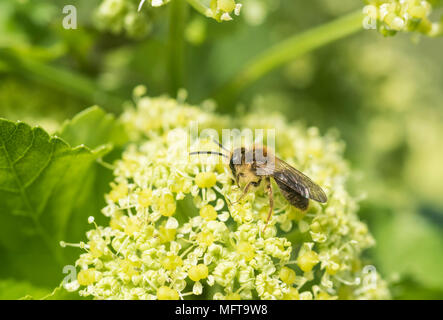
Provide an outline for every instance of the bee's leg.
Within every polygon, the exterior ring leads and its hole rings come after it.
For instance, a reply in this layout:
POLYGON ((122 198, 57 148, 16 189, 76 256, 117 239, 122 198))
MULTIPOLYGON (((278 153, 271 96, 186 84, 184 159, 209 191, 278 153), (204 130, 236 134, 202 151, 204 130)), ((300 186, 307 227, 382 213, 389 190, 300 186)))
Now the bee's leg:
POLYGON ((272 187, 271 185, 271 181, 269 177, 266 178, 266 183, 265 190, 269 197, 269 207, 270 205, 268 216, 266 222, 266 224, 263 230, 263 232, 265 231, 271 217, 273 212, 273 208, 274 204, 272 187))
POLYGON ((251 186, 252 186, 252 182, 249 182, 243 190, 242 194, 241 195, 237 200, 237 201, 231 203, 234 204, 239 203, 245 196, 248 192, 251 186))
POLYGON ((260 185, 261 181, 261 179, 257 180, 259 181, 253 181, 249 182, 243 190, 242 194, 237 201, 236 201, 231 204, 235 204, 241 201, 247 194, 248 193, 251 186, 258 187, 260 185))

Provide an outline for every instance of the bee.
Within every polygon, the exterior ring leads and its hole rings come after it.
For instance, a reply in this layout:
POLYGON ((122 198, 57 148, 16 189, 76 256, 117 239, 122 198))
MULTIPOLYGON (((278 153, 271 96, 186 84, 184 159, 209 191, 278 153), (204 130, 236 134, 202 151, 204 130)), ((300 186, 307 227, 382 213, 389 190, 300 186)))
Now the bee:
POLYGON ((231 152, 218 142, 214 142, 230 154, 226 154, 222 152, 204 151, 191 152, 190 155, 197 155, 201 154, 212 155, 217 155, 229 159, 229 166, 236 183, 239 187, 244 186, 243 191, 237 202, 241 201, 248 193, 251 188, 258 188, 263 181, 265 182, 265 191, 269 198, 269 210, 264 231, 273 213, 274 200, 271 182, 271 177, 275 181, 285 199, 293 206, 303 211, 307 210, 309 206, 309 200, 313 200, 321 203, 327 203, 327 196, 320 186, 315 183, 307 176, 284 161, 280 159, 264 146, 260 146, 254 145, 250 148, 240 147, 235 149, 231 152))

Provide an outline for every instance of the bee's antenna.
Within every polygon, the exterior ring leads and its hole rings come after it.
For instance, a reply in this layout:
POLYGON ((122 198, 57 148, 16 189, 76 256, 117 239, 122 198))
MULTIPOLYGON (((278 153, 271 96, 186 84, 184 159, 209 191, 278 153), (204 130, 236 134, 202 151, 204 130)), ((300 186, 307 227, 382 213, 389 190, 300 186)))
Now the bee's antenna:
POLYGON ((218 145, 219 147, 228 152, 230 152, 230 150, 229 150, 223 146, 220 142, 214 139, 212 141, 218 145))
POLYGON ((215 155, 222 156, 226 158, 230 158, 228 156, 220 152, 206 151, 199 151, 197 152, 191 152, 190 155, 197 155, 202 154, 211 155, 215 155))

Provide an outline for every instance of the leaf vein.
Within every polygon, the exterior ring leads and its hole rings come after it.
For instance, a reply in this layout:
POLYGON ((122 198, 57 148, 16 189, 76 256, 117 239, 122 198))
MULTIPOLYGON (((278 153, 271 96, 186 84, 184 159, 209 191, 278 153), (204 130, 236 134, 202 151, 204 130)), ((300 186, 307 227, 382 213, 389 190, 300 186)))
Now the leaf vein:
MULTIPOLYGON (((35 138, 35 136, 33 133, 32 137, 32 139, 28 147, 24 150, 23 154, 18 157, 14 162, 13 160, 13 164, 17 163, 17 162, 25 156, 31 148, 33 146, 35 138)), ((33 130, 31 131, 33 132, 33 130)))
POLYGON ((51 144, 51 153, 47 161, 40 169, 36 174, 36 175, 27 181, 24 185, 25 188, 29 187, 42 173, 49 165, 53 159, 54 148, 54 144, 51 144))
POLYGON ((6 151, 6 147, 5 146, 7 142, 11 139, 12 139, 12 136, 16 133, 17 129, 17 128, 16 124, 14 127, 14 131, 9 135, 8 139, 5 140, 1 139, 2 141, 2 147, 5 148, 6 151))

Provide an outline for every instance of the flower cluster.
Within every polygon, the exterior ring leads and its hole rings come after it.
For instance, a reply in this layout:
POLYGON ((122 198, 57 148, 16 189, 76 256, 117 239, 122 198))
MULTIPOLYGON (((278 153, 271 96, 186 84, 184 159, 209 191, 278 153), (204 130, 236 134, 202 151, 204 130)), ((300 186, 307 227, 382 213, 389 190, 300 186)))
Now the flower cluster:
POLYGON ((368 0, 368 5, 363 9, 366 15, 369 23, 368 25, 375 27, 385 36, 394 35, 399 31, 408 32, 418 32, 426 35, 433 36, 441 33, 441 23, 434 23, 429 20, 429 16, 432 10, 432 7, 429 1, 423 0, 368 0))
MULTIPOLYGON (((125 33, 130 37, 135 38, 145 37, 150 31, 151 27, 152 14, 150 8, 143 8, 143 10, 138 10, 139 6, 139 0, 103 0, 97 10, 96 15, 98 27, 116 34, 125 33)), ((169 1, 167 0, 150 0, 152 7, 160 6, 169 1)))
POLYGON ((210 16, 217 20, 218 21, 227 21, 232 20, 232 14, 239 16, 242 5, 234 0, 211 0, 210 5, 210 16))
POLYGON ((80 295, 103 299, 182 299, 186 297, 217 299, 372 299, 390 297, 386 285, 373 268, 364 264, 360 257, 362 251, 375 243, 366 226, 356 216, 357 202, 346 192, 345 185, 349 169, 342 157, 343 145, 332 132, 322 138, 316 128, 307 129, 299 124, 288 123, 279 115, 252 114, 234 119, 166 98, 136 97, 136 106, 126 110, 121 119, 126 125, 132 141, 116 164, 112 189, 106 196, 107 204, 101 213, 110 218, 109 226, 97 226, 91 216, 90 221, 96 226, 87 233, 88 242, 80 245, 85 251, 76 262, 79 271, 76 283, 70 285, 71 290, 79 288, 80 295), (326 204, 311 203, 307 212, 300 211, 288 204, 274 186, 275 200, 274 214, 266 228, 266 219, 269 208, 268 199, 262 186, 238 202, 242 191, 233 181, 229 166, 213 154, 190 158, 189 150, 215 150, 219 147, 210 139, 193 139, 190 128, 196 120, 200 129, 211 128, 219 132, 223 128, 276 128, 276 147, 278 155, 305 172, 325 189, 329 199, 326 204))
MULTIPOLYGON (((96 19, 98 27, 116 34, 126 33, 129 37, 136 38, 140 38, 145 36, 150 32, 154 13, 151 7, 160 7, 170 2, 170 0, 103 0, 96 12, 96 19)), ((239 15, 242 5, 233 0, 216 0, 206 1, 194 0, 189 2, 193 7, 206 16, 214 19, 218 21, 227 21, 232 20, 232 15, 239 15)))

